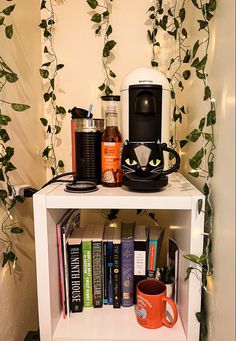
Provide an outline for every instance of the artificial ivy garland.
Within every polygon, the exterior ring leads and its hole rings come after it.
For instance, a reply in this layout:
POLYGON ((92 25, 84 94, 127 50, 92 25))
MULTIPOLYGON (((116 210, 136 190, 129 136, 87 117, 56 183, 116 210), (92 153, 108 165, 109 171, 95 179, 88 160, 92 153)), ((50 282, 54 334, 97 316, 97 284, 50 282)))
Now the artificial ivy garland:
POLYGON ((111 69, 109 65, 110 61, 111 53, 116 44, 115 40, 109 39, 113 29, 110 23, 111 3, 114 0, 105 0, 102 5, 96 0, 87 0, 88 5, 93 9, 92 14, 91 21, 95 23, 95 35, 99 35, 103 34, 104 44, 102 54, 102 62, 105 78, 102 84, 97 88, 106 95, 110 95, 113 93, 112 86, 112 80, 117 76, 111 69))
MULTIPOLYGON (((6 246, 3 250, 3 255, 2 268, 8 263, 10 270, 12 264, 14 266, 17 259, 11 234, 18 234, 23 232, 23 230, 14 214, 14 208, 18 202, 22 203, 24 200, 23 196, 17 195, 9 173, 16 170, 16 166, 11 162, 14 155, 14 148, 9 145, 10 137, 7 130, 7 126, 11 121, 9 114, 4 113, 4 111, 13 110, 19 112, 25 111, 30 107, 29 105, 16 103, 4 99, 3 94, 5 88, 18 81, 18 76, 10 67, 1 55, 0 57, 0 202, 5 214, 1 220, 0 235, 0 240, 1 244, 6 246)), ((0 10, 0 29, 4 29, 4 33, 7 39, 11 39, 13 35, 13 25, 8 23, 9 17, 15 8, 15 4, 3 8, 5 9, 0 10)))
POLYGON ((64 65, 58 63, 57 56, 53 45, 53 37, 55 21, 54 8, 51 0, 41 0, 41 5, 40 9, 48 14, 48 17, 46 19, 42 19, 40 25, 39 25, 43 32, 43 36, 45 40, 44 45, 44 51, 45 61, 42 65, 40 69, 40 74, 42 78, 46 81, 46 90, 43 96, 45 102, 49 103, 50 112, 50 116, 51 116, 49 120, 44 117, 40 119, 41 123, 46 129, 47 135, 49 142, 45 149, 43 150, 42 155, 49 163, 52 175, 53 176, 57 175, 59 170, 64 167, 64 162, 61 160, 57 161, 56 153, 55 148, 57 137, 61 130, 61 116, 64 116, 66 114, 66 110, 64 107, 57 104, 57 99, 55 91, 55 85, 58 71, 64 67, 64 65))

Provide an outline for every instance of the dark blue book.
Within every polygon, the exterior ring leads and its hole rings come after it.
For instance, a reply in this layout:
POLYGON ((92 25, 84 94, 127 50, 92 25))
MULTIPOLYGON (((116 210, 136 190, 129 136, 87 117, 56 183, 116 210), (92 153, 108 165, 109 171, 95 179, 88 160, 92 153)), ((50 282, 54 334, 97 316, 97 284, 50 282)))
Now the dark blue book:
POLYGON ((112 240, 114 231, 114 228, 107 226, 105 226, 103 241, 103 298, 104 304, 112 304, 113 302, 113 250, 113 244, 112 240))
POLYGON ((126 307, 133 306, 134 273, 134 231, 135 223, 121 223, 121 279, 122 301, 121 299, 122 306, 126 307))

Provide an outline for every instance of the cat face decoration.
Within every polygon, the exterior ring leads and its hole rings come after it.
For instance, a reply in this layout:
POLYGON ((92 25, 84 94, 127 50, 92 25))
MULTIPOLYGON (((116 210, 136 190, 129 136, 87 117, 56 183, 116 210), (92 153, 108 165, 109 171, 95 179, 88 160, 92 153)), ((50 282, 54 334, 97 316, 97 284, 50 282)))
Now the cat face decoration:
POLYGON ((130 142, 126 140, 123 146, 121 165, 123 174, 123 178, 132 181, 144 181, 148 182, 148 180, 151 182, 158 179, 179 169, 180 162, 180 158, 178 154, 174 149, 168 148, 165 143, 153 142, 130 142), (163 153, 164 151, 172 154, 175 160, 175 164, 168 169, 164 171, 164 158, 163 153))

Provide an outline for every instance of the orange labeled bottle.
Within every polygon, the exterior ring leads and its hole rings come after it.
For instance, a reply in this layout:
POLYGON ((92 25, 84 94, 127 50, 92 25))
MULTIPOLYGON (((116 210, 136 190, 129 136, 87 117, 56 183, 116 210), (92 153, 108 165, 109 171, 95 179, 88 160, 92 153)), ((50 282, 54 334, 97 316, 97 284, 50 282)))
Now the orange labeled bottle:
POLYGON ((101 140, 102 141, 101 146, 101 153, 102 163, 101 161, 102 169, 102 175, 101 182, 103 186, 110 187, 114 187, 121 186, 122 179, 121 164, 122 142, 122 138, 120 132, 118 128, 118 121, 116 107, 113 103, 109 103, 109 105, 107 105, 105 113, 106 127, 101 140))

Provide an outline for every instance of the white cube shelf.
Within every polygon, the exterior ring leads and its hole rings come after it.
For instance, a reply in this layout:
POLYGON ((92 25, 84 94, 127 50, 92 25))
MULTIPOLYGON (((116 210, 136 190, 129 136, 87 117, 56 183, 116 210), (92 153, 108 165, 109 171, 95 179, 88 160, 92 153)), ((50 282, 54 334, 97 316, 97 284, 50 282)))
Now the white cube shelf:
POLYGON ((37 192, 34 196, 34 215, 38 297, 40 332, 40 341, 147 341, 151 340, 166 341, 199 341, 199 324, 195 316, 196 312, 200 311, 201 301, 201 288, 199 279, 192 273, 188 281, 184 280, 189 262, 182 256, 189 253, 201 255, 203 246, 204 212, 198 213, 198 199, 204 200, 204 196, 191 183, 178 173, 172 173, 169 177, 169 184, 163 191, 152 193, 138 193, 125 190, 121 187, 117 188, 107 188, 100 186, 98 191, 85 194, 79 194, 64 192, 65 184, 59 183, 52 184, 37 192), (107 306, 100 309, 86 308, 82 313, 72 314, 65 321, 62 317, 60 302, 60 291, 56 228, 56 223, 68 208, 95 209, 147 209, 156 210, 164 217, 165 225, 170 227, 171 232, 179 247, 179 269, 178 302, 179 318, 177 324, 171 329, 164 327, 153 330, 145 329, 138 325, 135 318, 134 307, 117 309, 107 306))

